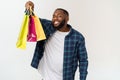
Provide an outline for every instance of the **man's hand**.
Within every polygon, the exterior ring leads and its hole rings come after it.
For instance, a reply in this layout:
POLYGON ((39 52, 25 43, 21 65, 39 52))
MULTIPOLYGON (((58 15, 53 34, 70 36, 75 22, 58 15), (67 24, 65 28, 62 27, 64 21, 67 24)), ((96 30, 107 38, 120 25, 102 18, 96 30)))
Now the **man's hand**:
POLYGON ((26 1, 25 8, 28 10, 30 10, 30 7, 34 12, 34 3, 32 1, 28 1, 27 3, 26 1))

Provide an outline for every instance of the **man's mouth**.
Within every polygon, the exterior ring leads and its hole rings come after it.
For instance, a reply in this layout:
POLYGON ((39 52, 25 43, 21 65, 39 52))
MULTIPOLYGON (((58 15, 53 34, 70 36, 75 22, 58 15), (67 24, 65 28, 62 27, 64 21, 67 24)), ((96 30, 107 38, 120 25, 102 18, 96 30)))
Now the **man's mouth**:
POLYGON ((59 21, 55 21, 54 24, 55 25, 59 25, 60 22, 59 21))

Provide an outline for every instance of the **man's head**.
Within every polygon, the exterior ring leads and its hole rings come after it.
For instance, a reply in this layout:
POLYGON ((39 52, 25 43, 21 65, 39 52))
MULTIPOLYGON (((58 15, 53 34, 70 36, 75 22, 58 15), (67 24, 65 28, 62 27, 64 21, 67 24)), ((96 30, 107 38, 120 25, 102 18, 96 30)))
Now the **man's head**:
POLYGON ((66 10, 61 8, 57 8, 54 13, 53 15, 52 22, 52 23, 55 29, 56 28, 58 30, 62 28, 67 26, 67 23, 69 19, 69 14, 66 10))

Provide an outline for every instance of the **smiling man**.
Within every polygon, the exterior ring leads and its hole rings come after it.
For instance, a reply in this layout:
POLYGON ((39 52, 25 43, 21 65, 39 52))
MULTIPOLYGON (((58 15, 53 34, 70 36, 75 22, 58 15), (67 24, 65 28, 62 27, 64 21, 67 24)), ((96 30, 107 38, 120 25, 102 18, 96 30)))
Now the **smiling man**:
MULTIPOLYGON (((79 32, 72 28, 72 27, 69 23, 68 25, 69 18, 69 14, 66 10, 61 8, 57 8, 54 13, 53 16, 52 21, 45 19, 41 19, 40 17, 40 20, 42 24, 45 34, 47 38, 46 40, 39 41, 37 42, 34 54, 31 65, 39 71, 43 78, 43 80, 74 80, 76 69, 77 71, 77 66, 79 66, 80 78, 79 80, 86 80, 88 64, 88 58, 86 49, 85 44, 85 39, 83 35, 79 32)), ((25 4, 25 8, 30 9, 30 5, 34 10, 34 6, 33 2, 29 1, 25 4)))

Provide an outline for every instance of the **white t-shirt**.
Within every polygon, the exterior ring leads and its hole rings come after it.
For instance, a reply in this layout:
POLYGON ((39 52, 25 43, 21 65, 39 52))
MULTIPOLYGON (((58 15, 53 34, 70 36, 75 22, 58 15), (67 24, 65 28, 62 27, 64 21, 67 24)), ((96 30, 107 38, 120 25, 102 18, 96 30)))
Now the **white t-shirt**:
POLYGON ((63 59, 64 53, 63 55, 64 51, 64 42, 65 36, 70 32, 64 32, 56 31, 48 40, 45 45, 45 49, 44 54, 42 58, 39 63, 38 70, 43 78, 43 80, 63 80, 63 59))

